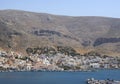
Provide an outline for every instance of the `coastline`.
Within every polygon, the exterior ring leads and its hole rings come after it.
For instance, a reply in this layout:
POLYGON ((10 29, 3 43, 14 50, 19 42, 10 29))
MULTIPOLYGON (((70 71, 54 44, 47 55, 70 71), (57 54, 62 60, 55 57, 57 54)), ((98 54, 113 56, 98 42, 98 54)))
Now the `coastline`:
POLYGON ((107 70, 120 70, 120 68, 118 69, 99 69, 89 70, 91 69, 87 70, 29 70, 31 71, 23 70, 19 71, 15 70, 1 71, 0 72, 0 73, 9 72, 7 73, 12 72, 95 72, 100 71, 104 70, 102 71, 107 70))

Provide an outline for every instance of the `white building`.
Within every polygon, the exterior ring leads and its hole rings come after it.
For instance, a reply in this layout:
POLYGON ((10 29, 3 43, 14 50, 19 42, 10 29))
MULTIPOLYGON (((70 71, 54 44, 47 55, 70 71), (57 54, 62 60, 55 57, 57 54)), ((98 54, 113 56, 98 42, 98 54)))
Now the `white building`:
POLYGON ((48 65, 46 66, 50 65, 50 63, 46 58, 44 59, 43 60, 43 64, 48 65))
POLYGON ((100 64, 98 63, 90 63, 90 66, 93 68, 100 68, 100 64))

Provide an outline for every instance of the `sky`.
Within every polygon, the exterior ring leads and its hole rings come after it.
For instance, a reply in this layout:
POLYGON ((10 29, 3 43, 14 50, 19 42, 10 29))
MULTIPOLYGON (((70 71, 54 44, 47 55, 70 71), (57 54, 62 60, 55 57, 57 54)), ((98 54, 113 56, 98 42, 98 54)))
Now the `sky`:
POLYGON ((29 11, 43 13, 48 13, 57 15, 61 15, 76 16, 98 16, 111 17, 120 18, 120 0, 1 0, 0 3, 0 10, 9 9, 13 9, 29 11))

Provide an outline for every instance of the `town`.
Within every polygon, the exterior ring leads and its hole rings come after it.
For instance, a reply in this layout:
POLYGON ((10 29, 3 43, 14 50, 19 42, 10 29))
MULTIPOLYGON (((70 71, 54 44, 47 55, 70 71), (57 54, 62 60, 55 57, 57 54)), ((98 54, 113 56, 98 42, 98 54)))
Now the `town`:
POLYGON ((105 56, 107 55, 102 56, 98 54, 92 53, 91 55, 91 53, 83 55, 78 54, 74 55, 70 54, 66 54, 59 52, 53 54, 53 51, 52 54, 44 53, 39 54, 35 53, 33 54, 29 53, 28 56, 26 56, 21 53, 19 53, 11 51, 5 51, 1 50, 0 53, 0 70, 1 72, 24 71, 93 71, 99 69, 120 69, 120 59, 119 55, 118 57, 105 56))

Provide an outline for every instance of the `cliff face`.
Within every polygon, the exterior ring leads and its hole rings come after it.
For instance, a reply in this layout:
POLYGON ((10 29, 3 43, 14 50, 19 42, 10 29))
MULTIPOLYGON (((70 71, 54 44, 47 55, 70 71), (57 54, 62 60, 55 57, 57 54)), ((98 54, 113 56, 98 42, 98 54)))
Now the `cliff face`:
POLYGON ((1 10, 0 13, 0 44, 1 48, 6 49, 12 49, 12 50, 25 52, 28 47, 36 47, 49 46, 53 47, 58 46, 69 46, 75 49, 77 52, 84 53, 91 51, 94 51, 99 52, 105 54, 110 54, 119 55, 120 53, 119 54, 120 46, 119 48, 120 42, 120 19, 116 18, 98 17, 87 17, 89 16, 83 17, 78 17, 60 16, 47 14, 41 13, 36 13, 23 11, 13 10, 1 10))

